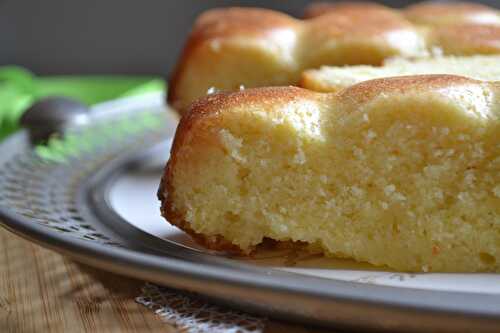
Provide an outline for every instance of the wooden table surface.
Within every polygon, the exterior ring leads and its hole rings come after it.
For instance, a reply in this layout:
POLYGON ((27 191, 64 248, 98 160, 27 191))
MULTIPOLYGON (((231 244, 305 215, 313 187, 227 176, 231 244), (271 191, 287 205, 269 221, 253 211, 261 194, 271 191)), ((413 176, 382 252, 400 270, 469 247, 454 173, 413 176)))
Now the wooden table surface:
MULTIPOLYGON (((0 332, 124 332, 182 332, 175 325, 164 322, 150 310, 134 301, 135 297, 140 294, 140 288, 145 282, 135 280, 98 270, 75 262, 56 253, 29 242, 5 230, 0 227, 0 332)), ((321 331, 269 321, 264 332, 320 333, 321 331)))

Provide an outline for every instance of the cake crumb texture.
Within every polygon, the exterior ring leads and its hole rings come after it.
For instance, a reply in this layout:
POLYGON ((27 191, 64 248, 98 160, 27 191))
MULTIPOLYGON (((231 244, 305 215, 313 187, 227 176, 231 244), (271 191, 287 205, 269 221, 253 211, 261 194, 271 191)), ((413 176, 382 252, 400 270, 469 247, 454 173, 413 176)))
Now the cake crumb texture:
POLYGON ((463 76, 478 80, 487 81, 500 81, 500 55, 477 55, 475 56, 450 56, 438 57, 427 59, 418 59, 410 60, 401 58, 397 58, 386 60, 383 66, 377 66, 363 65, 338 67, 330 66, 323 66, 318 69, 305 70, 302 74, 300 84, 301 87, 312 90, 322 92, 334 92, 363 81, 388 77, 404 76, 422 74, 446 74, 463 76))
POLYGON ((195 103, 181 121, 159 192, 163 215, 172 223, 187 231, 207 247, 248 254, 267 237, 277 241, 299 241, 317 246, 327 255, 345 257, 403 271, 457 272, 500 271, 500 83, 478 81, 463 77, 447 75, 423 75, 380 79, 363 82, 331 94, 317 93, 295 87, 247 89, 243 91, 211 95, 195 103))

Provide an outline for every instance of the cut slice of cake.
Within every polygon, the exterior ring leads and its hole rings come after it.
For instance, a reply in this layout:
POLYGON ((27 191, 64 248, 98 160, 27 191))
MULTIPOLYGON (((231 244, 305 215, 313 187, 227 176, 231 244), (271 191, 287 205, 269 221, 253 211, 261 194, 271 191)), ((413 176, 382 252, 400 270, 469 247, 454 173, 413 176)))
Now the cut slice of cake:
POLYGON ((464 76, 479 80, 488 81, 500 81, 500 56, 496 56, 446 57, 439 57, 430 59, 406 60, 401 58, 389 60, 385 62, 384 66, 378 67, 361 65, 340 67, 324 66, 319 69, 305 71, 302 76, 301 83, 302 87, 316 91, 325 92, 334 92, 357 83, 368 80, 387 77, 423 74, 448 74, 464 76))
POLYGON ((312 244, 328 255, 350 258, 403 271, 467 272, 488 271, 500 272, 500 84, 447 75, 421 75, 371 80, 328 94, 291 87, 250 89, 238 92, 214 94, 195 102, 180 122, 159 192, 163 214, 169 222, 188 232, 201 243, 210 248, 248 254, 267 237, 277 241, 298 241, 312 244))

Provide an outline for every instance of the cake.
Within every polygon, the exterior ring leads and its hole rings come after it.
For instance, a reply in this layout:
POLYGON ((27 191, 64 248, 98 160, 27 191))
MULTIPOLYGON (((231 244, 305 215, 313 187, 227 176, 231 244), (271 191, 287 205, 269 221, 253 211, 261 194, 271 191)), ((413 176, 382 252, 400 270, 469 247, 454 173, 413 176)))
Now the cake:
POLYGON ((387 60, 384 65, 379 67, 364 65, 339 67, 325 66, 319 69, 306 70, 302 75, 300 86, 311 90, 323 92, 334 92, 357 83, 368 80, 387 77, 412 75, 421 74, 450 74, 464 76, 478 80, 489 81, 500 81, 500 55, 494 55, 492 56, 472 56, 456 57, 452 56, 431 58, 429 59, 409 60, 400 58, 387 60))
POLYGON ((441 25, 469 24, 492 25, 500 25, 500 14, 498 10, 492 8, 482 4, 470 2, 449 2, 429 1, 427 2, 422 2, 409 6, 403 10, 405 17, 416 24, 436 26, 441 25))
MULTIPOLYGON (((409 6, 399 11, 404 17, 415 24, 433 26, 444 25, 467 24, 475 24, 500 25, 500 14, 498 10, 482 4, 471 2, 457 2, 451 1, 447 2, 439 1, 423 1, 409 6)), ((341 1, 339 2, 316 2, 306 7, 304 13, 304 17, 308 19, 339 11, 358 11, 387 10, 388 8, 375 2, 349 1, 341 1)))
POLYGON ((358 83, 332 93, 321 93, 295 87, 272 87, 211 94, 193 103, 180 122, 159 191, 162 214, 171 223, 186 231, 207 248, 249 255, 264 240, 307 243, 330 256, 349 258, 401 271, 460 272, 500 271, 500 83, 481 81, 455 75, 415 75, 371 80, 358 83))
POLYGON ((168 102, 182 114, 194 100, 214 91, 235 91, 242 88, 266 86, 296 85, 303 71, 325 65, 381 65, 385 59, 394 57, 417 58, 438 54, 453 55, 500 54, 500 28, 498 11, 485 6, 472 4, 421 4, 398 10, 372 3, 344 3, 340 4, 323 4, 308 8, 306 19, 298 19, 276 11, 254 8, 229 8, 208 10, 197 19, 169 82, 168 102))
POLYGON ((417 25, 426 26, 429 31, 427 39, 429 48, 436 50, 445 55, 499 54, 500 46, 500 11, 481 4, 462 2, 453 3, 431 2, 425 2, 410 6, 404 10, 405 17, 417 25))
MULTIPOLYGON (((409 6, 401 11, 401 15, 421 30, 425 36, 427 49, 432 53, 438 52, 439 54, 454 55, 495 54, 500 53, 500 11, 481 4, 469 2, 448 2, 428 1, 409 6)), ((363 2, 320 3, 309 5, 305 11, 307 18, 313 18, 341 11, 347 11, 380 10, 381 5, 363 2)))

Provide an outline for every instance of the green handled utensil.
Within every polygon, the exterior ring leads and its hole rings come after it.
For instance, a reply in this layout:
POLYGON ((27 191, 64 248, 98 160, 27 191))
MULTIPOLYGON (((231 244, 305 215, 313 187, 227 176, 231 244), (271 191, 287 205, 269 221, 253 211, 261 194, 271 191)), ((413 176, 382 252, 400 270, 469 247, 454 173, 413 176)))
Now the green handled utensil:
POLYGON ((163 80, 157 77, 146 76, 142 77, 124 76, 64 76, 38 77, 26 69, 15 66, 0 67, 0 140, 18 128, 20 118, 24 112, 35 102, 43 98, 51 96, 59 96, 74 99, 88 106, 108 100, 151 92, 163 91, 165 87, 163 80))

